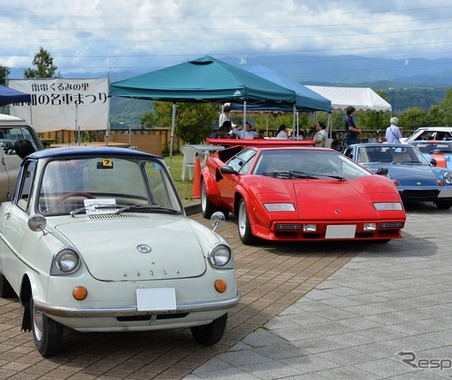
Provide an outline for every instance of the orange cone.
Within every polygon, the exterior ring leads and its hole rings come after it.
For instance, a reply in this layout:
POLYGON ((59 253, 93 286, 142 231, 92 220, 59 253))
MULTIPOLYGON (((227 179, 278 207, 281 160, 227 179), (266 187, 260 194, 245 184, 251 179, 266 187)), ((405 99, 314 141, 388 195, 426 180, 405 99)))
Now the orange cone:
POLYGON ((200 160, 198 156, 196 156, 195 163, 195 167, 193 185, 193 189, 192 198, 197 199, 201 198, 201 167, 200 160))

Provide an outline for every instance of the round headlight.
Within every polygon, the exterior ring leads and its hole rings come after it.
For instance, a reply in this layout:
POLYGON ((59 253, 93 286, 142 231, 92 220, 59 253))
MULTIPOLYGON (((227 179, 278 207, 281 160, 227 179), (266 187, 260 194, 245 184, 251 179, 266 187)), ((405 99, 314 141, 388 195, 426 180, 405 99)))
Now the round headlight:
POLYGON ((448 171, 443 174, 443 177, 446 183, 448 184, 452 184, 452 172, 448 171))
POLYGON ((55 257, 55 265, 61 272, 65 273, 69 273, 74 271, 78 268, 80 260, 78 254, 74 251, 70 249, 64 249, 58 253, 55 257))
POLYGON ((212 265, 218 268, 222 268, 224 267, 231 261, 232 253, 229 246, 223 244, 219 244, 213 248, 209 256, 212 265))

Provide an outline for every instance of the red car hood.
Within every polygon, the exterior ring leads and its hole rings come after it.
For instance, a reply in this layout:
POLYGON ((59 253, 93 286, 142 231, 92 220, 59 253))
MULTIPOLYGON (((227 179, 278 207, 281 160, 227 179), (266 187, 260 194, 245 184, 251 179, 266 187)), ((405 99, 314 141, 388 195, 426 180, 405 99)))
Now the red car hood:
MULTIPOLYGON (((256 190, 256 194, 262 203, 290 202, 295 204, 299 218, 313 220, 326 220, 339 218, 362 219, 377 216, 378 212, 374 208, 372 202, 383 201, 400 201, 396 188, 389 179, 373 176, 343 181, 326 179, 300 180, 281 180, 269 179, 269 181, 262 181, 256 190)), ((286 218, 288 213, 284 213, 286 218)))

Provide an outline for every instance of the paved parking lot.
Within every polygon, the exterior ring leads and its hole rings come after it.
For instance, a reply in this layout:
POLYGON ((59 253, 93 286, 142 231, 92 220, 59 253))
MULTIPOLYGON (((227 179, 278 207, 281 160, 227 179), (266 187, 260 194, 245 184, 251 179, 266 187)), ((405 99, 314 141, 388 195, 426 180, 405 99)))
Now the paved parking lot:
MULTIPOLYGON (((62 353, 57 357, 44 359, 35 350, 31 334, 20 332, 22 308, 16 299, 0 300, 0 379, 208 379, 348 378, 376 379, 381 378, 441 378, 452 376, 449 369, 432 368, 439 362, 445 368, 452 358, 452 260, 450 256, 452 211, 440 211, 428 204, 409 209, 408 222, 405 231, 406 238, 386 244, 354 243, 265 244, 255 247, 243 246, 237 237, 235 218, 231 217, 219 231, 234 248, 239 287, 242 294, 241 302, 231 314, 225 338, 214 347, 202 347, 194 342, 188 329, 140 333, 80 333, 67 330, 62 353), (425 369, 413 368, 420 360, 425 369), (396 352, 407 352, 404 357, 396 352)), ((209 224, 198 213, 191 218, 209 224)))

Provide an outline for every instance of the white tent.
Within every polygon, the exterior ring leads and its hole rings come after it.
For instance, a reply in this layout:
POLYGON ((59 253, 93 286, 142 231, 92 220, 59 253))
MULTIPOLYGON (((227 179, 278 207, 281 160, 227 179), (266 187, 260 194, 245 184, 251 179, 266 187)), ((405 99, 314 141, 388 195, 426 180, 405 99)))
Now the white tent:
POLYGON ((392 110, 392 106, 370 88, 340 87, 312 86, 309 85, 308 88, 316 92, 325 98, 331 101, 333 109, 344 110, 349 106, 353 106, 358 110, 391 111, 392 110))

